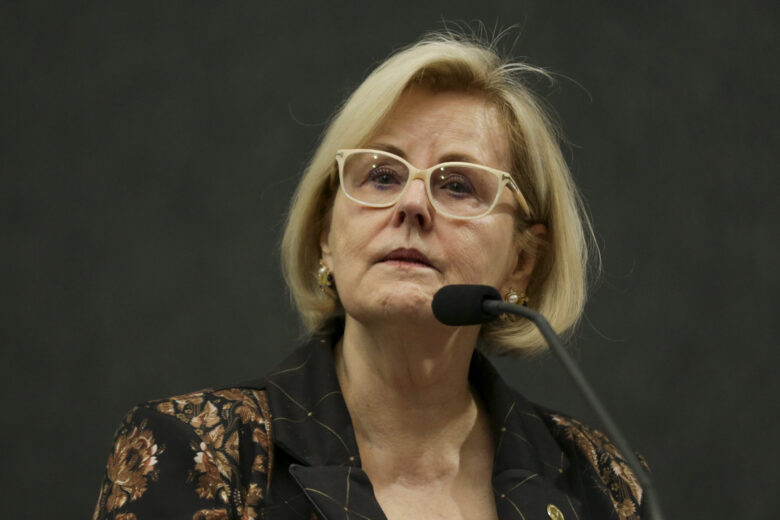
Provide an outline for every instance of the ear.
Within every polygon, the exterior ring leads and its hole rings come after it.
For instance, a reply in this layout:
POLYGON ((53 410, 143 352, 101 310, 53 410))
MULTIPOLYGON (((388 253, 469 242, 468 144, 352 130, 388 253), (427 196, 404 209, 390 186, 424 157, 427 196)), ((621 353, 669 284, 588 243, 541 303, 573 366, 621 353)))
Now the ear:
POLYGON ((503 288, 502 292, 512 288, 519 292, 525 293, 530 281, 540 253, 540 245, 544 240, 548 230, 544 224, 535 224, 527 229, 517 241, 517 250, 516 263, 503 288))

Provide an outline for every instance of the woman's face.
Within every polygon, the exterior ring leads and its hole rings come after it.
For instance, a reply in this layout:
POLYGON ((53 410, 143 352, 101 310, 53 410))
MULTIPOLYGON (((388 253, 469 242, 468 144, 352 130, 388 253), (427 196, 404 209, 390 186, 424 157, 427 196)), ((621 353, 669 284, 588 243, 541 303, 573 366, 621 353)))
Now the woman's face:
MULTIPOLYGON (((348 315, 363 322, 380 319, 385 322, 395 317, 418 321, 432 318, 431 300, 437 290, 448 284, 486 284, 502 290, 524 290, 532 265, 520 251, 515 229, 517 204, 509 190, 503 187, 498 203, 491 213, 473 220, 458 220, 436 213, 427 196, 424 181, 415 178, 397 205, 387 208, 369 208, 352 201, 339 190, 335 198, 329 226, 321 234, 322 261, 332 271, 340 299, 348 315)), ((433 92, 423 89, 413 89, 406 92, 385 122, 363 147, 389 151, 403 157, 417 168, 426 168, 445 161, 468 161, 506 171, 510 170, 508 140, 500 124, 500 115, 496 107, 477 95, 460 92, 433 92)))

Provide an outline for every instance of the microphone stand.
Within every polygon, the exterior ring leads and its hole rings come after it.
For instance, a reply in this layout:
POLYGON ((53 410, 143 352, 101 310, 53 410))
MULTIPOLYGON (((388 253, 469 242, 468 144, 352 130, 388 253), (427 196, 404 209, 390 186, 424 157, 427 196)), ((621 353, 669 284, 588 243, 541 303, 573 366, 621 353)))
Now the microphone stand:
POLYGON ((491 315, 511 314, 523 317, 533 322, 585 397, 588 403, 603 424, 608 434, 622 454, 624 460, 637 477, 643 487, 647 501, 649 518, 655 520, 663 520, 663 515, 652 481, 614 422, 577 366, 565 350, 548 321, 540 314, 526 307, 514 304, 506 303, 500 300, 485 299, 482 303, 482 310, 491 315))

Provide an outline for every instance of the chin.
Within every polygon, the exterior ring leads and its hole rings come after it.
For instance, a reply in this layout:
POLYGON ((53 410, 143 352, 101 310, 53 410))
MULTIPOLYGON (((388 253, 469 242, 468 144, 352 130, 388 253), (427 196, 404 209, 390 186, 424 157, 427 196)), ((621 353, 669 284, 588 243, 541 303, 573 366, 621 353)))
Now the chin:
POLYGON ((420 321, 435 320, 432 313, 431 306, 432 298, 438 287, 432 288, 416 283, 399 281, 394 283, 386 284, 357 301, 353 302, 343 302, 348 313, 361 321, 367 322, 378 319, 385 323, 399 319, 407 323, 420 321))

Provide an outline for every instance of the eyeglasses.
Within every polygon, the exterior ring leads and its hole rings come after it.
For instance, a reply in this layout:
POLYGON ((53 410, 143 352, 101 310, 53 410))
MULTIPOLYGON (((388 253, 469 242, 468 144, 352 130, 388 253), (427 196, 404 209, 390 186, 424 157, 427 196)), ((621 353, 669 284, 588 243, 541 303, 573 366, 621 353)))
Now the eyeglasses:
POLYGON ((393 206, 401 199, 413 179, 422 179, 425 183, 428 198, 437 212, 455 219, 475 219, 487 214, 495 207, 503 187, 509 187, 526 216, 531 216, 528 204, 509 173, 481 165, 464 162, 447 162, 438 164, 427 169, 418 169, 402 158, 389 152, 367 149, 346 149, 337 151, 336 158, 339 170, 339 179, 343 192, 350 199, 367 207, 383 208, 393 206))

